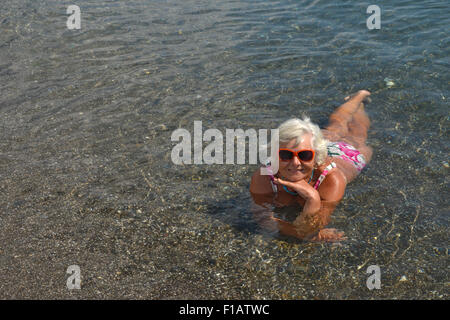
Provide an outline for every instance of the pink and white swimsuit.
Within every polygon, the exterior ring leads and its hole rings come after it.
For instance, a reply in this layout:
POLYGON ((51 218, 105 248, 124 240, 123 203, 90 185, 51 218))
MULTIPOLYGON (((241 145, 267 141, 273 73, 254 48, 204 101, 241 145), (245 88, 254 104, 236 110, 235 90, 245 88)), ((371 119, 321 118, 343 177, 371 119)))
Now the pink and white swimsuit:
POLYGON ((365 158, 362 153, 352 146, 344 142, 331 142, 327 145, 328 155, 331 157, 338 157, 353 164, 359 172, 366 166, 366 162, 365 158))

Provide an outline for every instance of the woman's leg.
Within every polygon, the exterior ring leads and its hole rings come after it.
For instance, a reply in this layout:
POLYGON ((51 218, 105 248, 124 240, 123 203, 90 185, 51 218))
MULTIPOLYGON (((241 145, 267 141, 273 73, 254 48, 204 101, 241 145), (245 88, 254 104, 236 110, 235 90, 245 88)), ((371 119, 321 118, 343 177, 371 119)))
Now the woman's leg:
POLYGON ((329 124, 325 130, 329 131, 335 134, 340 137, 344 137, 349 135, 349 123, 351 123, 353 119, 354 114, 357 112, 364 99, 366 99, 371 93, 365 90, 360 90, 353 96, 349 97, 348 101, 336 109, 331 115, 329 119, 329 124))
POLYGON ((350 143, 356 148, 363 154, 366 160, 367 164, 371 159, 373 152, 372 148, 366 145, 367 136, 370 125, 370 120, 366 113, 364 109, 364 105, 362 102, 359 108, 353 115, 353 119, 348 126, 348 135, 342 139, 346 140, 350 143))
MULTIPOLYGON (((330 117, 330 124, 322 131, 325 138, 331 141, 341 141, 346 142, 358 149, 364 156, 367 164, 371 159, 373 152, 372 148, 366 145, 368 127, 370 127, 370 121, 365 111, 363 102, 367 99, 370 94, 371 93, 365 90, 361 90, 352 96, 346 98, 348 101, 334 111, 330 117)), ((346 175, 348 181, 351 181, 357 174, 352 167, 353 171, 349 169, 346 175)))
POLYGON ((358 144, 365 144, 366 140, 367 140, 368 130, 370 126, 370 120, 367 115, 364 109, 364 105, 365 104, 361 103, 359 108, 353 115, 352 121, 348 123, 348 132, 347 136, 349 136, 358 141, 358 144))

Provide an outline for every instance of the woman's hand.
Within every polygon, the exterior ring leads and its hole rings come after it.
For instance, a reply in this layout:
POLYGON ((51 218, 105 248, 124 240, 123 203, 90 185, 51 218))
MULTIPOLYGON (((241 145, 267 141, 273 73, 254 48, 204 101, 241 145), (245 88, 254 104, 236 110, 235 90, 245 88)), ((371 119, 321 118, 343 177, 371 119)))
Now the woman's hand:
POLYGON ((303 207, 302 214, 307 215, 313 215, 319 212, 321 205, 321 199, 318 191, 311 186, 304 180, 293 182, 283 180, 279 178, 275 178, 274 182, 280 185, 284 185, 289 188, 290 188, 297 192, 299 196, 300 196, 306 200, 305 204, 303 207))
POLYGON ((326 228, 321 230, 320 230, 318 234, 311 238, 310 241, 319 242, 337 242, 345 240, 348 238, 344 236, 344 232, 333 228, 326 228))
POLYGON ((285 180, 275 177, 274 182, 279 185, 283 185, 293 190, 303 198, 305 199, 309 199, 315 197, 317 193, 317 191, 304 180, 293 182, 285 180))

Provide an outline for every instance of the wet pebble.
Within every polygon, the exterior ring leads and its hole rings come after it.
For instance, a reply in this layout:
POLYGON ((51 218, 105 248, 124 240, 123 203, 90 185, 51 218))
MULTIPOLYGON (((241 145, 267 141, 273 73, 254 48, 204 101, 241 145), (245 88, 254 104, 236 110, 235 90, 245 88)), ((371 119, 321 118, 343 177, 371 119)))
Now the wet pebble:
POLYGON ((388 87, 389 88, 394 86, 395 84, 393 80, 389 78, 385 78, 384 81, 386 85, 386 87, 388 87))
POLYGON ((153 129, 157 131, 167 131, 168 129, 166 125, 164 124, 160 124, 156 126, 153 129))

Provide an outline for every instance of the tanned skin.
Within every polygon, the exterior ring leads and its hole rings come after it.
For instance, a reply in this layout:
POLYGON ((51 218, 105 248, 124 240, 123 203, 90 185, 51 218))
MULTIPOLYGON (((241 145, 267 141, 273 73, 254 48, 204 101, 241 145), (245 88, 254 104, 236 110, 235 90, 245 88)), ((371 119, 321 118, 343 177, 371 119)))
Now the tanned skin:
MULTIPOLYGON (((343 197, 347 185, 358 175, 358 171, 352 164, 341 159, 328 157, 323 164, 315 168, 313 177, 308 184, 316 161, 304 162, 295 157, 291 161, 279 161, 279 170, 275 178, 275 182, 278 186, 278 193, 275 195, 272 189, 269 176, 260 174, 260 168, 253 174, 250 186, 250 191, 254 202, 252 211, 257 222, 265 228, 304 240, 333 242, 345 240, 344 232, 331 228, 324 228, 330 222, 331 214, 343 197), (299 203, 303 209, 292 223, 274 217, 268 205, 286 206, 299 203), (338 167, 331 169, 317 190, 313 187, 322 172, 331 162, 335 162, 338 167), (294 196, 284 190, 283 185, 291 191, 295 191, 298 195, 294 196)), ((329 125, 322 132, 325 138, 331 141, 342 141, 351 144, 363 154, 368 164, 372 156, 372 150, 366 143, 370 120, 365 112, 363 102, 371 93, 365 90, 361 90, 352 96, 346 97, 347 101, 333 112, 329 119, 329 125)), ((295 151, 306 149, 313 149, 311 144, 312 134, 305 134, 297 145, 294 138, 286 145, 280 145, 280 148, 288 148, 295 151)))

